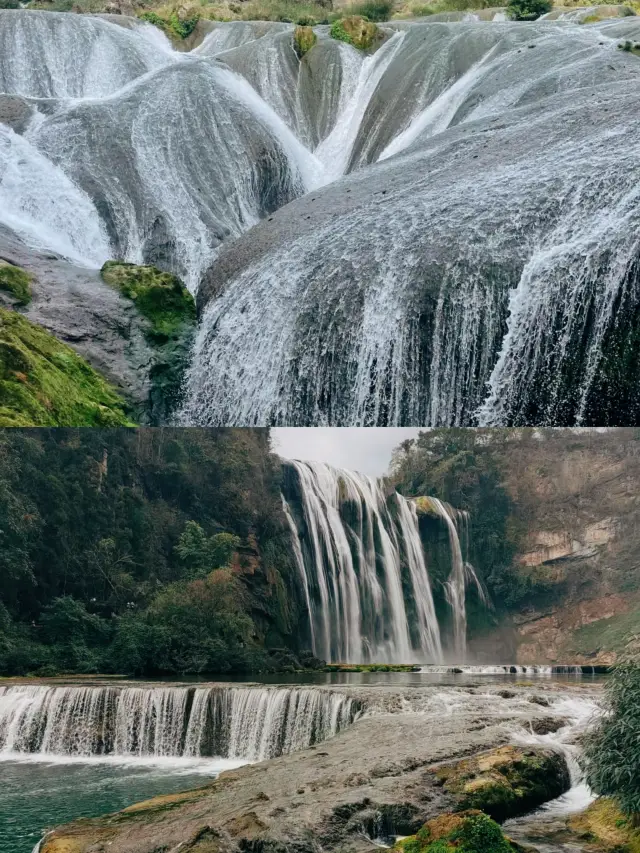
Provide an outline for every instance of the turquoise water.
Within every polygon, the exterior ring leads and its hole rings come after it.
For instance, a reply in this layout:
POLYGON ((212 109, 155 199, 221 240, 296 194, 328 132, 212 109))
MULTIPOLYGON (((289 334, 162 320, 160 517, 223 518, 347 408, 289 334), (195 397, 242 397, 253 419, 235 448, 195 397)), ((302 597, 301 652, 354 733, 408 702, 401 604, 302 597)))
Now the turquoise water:
POLYGON ((89 817, 115 811, 152 796, 193 788, 204 784, 214 778, 220 770, 235 764, 227 761, 211 759, 191 766, 185 762, 169 761, 165 765, 119 764, 97 760, 78 763, 44 763, 32 761, 0 761, 0 853, 30 853, 46 829, 78 817, 89 817))

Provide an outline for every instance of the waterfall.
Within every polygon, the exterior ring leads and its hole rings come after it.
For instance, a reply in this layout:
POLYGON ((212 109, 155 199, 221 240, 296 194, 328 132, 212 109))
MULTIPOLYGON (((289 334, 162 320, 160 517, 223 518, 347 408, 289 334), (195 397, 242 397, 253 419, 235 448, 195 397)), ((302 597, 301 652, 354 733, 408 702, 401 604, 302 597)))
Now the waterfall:
POLYGON ((358 704, 342 694, 310 688, 228 687, 127 687, 39 686, 12 685, 0 689, 0 758, 22 753, 50 756, 110 756, 147 758, 216 756, 250 761, 263 760, 304 748, 331 737, 355 720, 358 704))
MULTIPOLYGON (((434 603, 431 581, 422 546, 416 504, 396 492, 387 498, 381 482, 357 473, 316 462, 291 461, 290 465, 297 482, 296 500, 301 518, 294 519, 294 495, 283 498, 285 514, 292 532, 293 551, 309 616, 309 635, 313 653, 328 660, 356 663, 376 661, 405 663, 415 660, 437 663, 443 659, 443 645, 434 603)), ((444 589, 453 614, 454 638, 452 651, 458 661, 463 661, 466 653, 466 587, 470 582, 482 586, 472 567, 465 564, 456 522, 457 512, 437 499, 429 499, 432 511, 442 519, 448 528, 452 567, 444 589)))

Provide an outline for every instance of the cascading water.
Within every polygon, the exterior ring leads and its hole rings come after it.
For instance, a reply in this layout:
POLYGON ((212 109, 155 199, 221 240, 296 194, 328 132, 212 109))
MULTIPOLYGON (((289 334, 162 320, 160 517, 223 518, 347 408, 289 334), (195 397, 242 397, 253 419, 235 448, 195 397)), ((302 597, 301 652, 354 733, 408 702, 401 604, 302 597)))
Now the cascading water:
MULTIPOLYGON (((431 583, 420 536, 416 504, 397 493, 386 497, 381 483, 357 473, 314 462, 290 461, 289 465, 295 481, 287 491, 284 508, 292 534, 294 555, 309 616, 309 638, 314 654, 329 660, 357 663, 370 661, 407 663, 415 660, 437 662, 443 660, 443 643, 435 609, 431 583), (299 507, 297 521, 294 515, 293 502, 299 507)), ((465 566, 453 509, 437 499, 429 499, 432 511, 447 525, 451 552, 452 568, 446 587, 453 618, 454 639, 451 651, 457 661, 463 661, 466 654, 466 619, 465 592, 470 578, 478 581, 472 568, 465 566)))
POLYGON ((317 43, 300 62, 292 48, 293 25, 267 22, 218 23, 191 54, 172 51, 164 35, 134 21, 121 27, 106 18, 27 10, 0 10, 0 88, 11 102, 0 101, 0 124, 20 110, 32 118, 0 133, 0 221, 29 245, 61 254, 79 265, 99 266, 107 256, 158 265, 182 275, 203 309, 180 422, 217 425, 560 424, 634 423, 640 417, 633 346, 640 304, 638 222, 639 146, 633 99, 640 73, 637 57, 616 48, 620 40, 639 40, 639 24, 631 18, 578 26, 570 21, 510 22, 395 22, 384 26, 384 37, 371 57, 331 38, 327 27, 316 27, 317 43))
POLYGON ((302 749, 333 736, 354 720, 358 709, 356 702, 341 694, 310 688, 210 687, 185 688, 173 687, 58 687, 17 685, 0 688, 0 758, 10 758, 22 754, 35 754, 41 756, 100 756, 150 758, 215 756, 256 761, 302 749))

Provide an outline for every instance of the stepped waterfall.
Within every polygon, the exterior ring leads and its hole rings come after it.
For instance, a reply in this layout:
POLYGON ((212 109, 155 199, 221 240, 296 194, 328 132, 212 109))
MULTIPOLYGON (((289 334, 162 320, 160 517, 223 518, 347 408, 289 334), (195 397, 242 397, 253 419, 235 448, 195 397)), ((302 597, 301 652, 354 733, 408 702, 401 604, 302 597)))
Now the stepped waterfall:
MULTIPOLYGON (((635 424, 640 419, 634 342, 640 314, 639 235, 640 137, 634 99, 640 77, 638 58, 617 45, 640 40, 638 17, 581 23, 577 15, 528 23, 432 17, 427 21, 389 21, 371 56, 330 37, 328 26, 314 27, 318 43, 299 61, 292 47, 293 24, 265 22, 208 23, 204 40, 188 53, 175 50, 161 31, 135 18, 0 9, 0 251, 13 240, 84 271, 93 288, 106 287, 90 274, 109 258, 156 265, 180 275, 197 298, 200 316, 179 422, 188 425, 408 425, 635 424)), ((47 318, 37 299, 28 316, 36 322, 47 318)), ((420 647, 437 651, 437 637, 426 632, 420 647)), ((407 647, 401 632, 392 639, 397 651, 407 647)), ((451 581, 449 595, 460 594, 460 581, 451 581)), ((84 330, 73 327, 68 339, 79 340, 84 330)), ((398 593, 386 590, 400 614, 398 593)), ((352 630, 344 642, 359 645, 352 630)))
POLYGON ((0 688, 0 759, 27 753, 42 756, 100 756, 153 758, 213 756, 250 761, 267 759, 308 747, 332 736, 354 721, 358 708, 357 702, 341 694, 315 688, 251 687, 132 687, 12 685, 0 688))
POLYGON ((468 584, 473 584, 484 601, 484 592, 474 569, 464 559, 459 526, 467 517, 436 498, 420 499, 422 508, 427 504, 430 513, 442 521, 448 535, 451 566, 443 591, 451 612, 452 638, 449 648, 444 648, 420 532, 417 504, 396 492, 386 495, 384 483, 357 473, 316 462, 286 462, 287 481, 283 502, 292 537, 293 549, 308 617, 309 640, 315 655, 334 662, 440 663, 446 656, 462 663, 466 655, 466 597, 468 584))

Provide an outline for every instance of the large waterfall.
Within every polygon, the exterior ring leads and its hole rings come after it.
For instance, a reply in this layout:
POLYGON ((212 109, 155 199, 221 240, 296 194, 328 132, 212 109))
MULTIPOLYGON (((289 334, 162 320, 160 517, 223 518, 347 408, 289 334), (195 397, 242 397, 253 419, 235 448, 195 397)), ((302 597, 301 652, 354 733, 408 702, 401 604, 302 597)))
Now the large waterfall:
POLYGON ((0 688, 0 758, 25 753, 47 756, 104 756, 150 758, 213 756, 251 761, 270 758, 304 748, 331 737, 353 721, 358 710, 357 703, 343 695, 322 689, 267 687, 149 687, 39 686, 12 685, 0 688))
POLYGON ((640 22, 633 17, 578 25, 572 18, 524 23, 467 19, 383 24, 383 38, 372 56, 331 38, 327 27, 316 27, 317 43, 300 62, 292 47, 293 24, 261 22, 216 23, 201 45, 188 53, 177 52, 157 29, 122 15, 118 24, 106 18, 21 9, 0 11, 0 93, 0 157, 0 225, 29 245, 58 254, 81 267, 98 267, 109 257, 155 264, 180 274, 199 299, 200 323, 180 419, 185 424, 246 425, 626 424, 639 422, 636 339, 640 309, 639 239, 640 145, 635 95, 640 79, 640 62, 617 45, 640 40, 640 22))
MULTIPOLYGON (((284 500, 285 514, 290 525, 294 551, 309 622, 309 637, 314 653, 328 660, 346 662, 439 663, 445 654, 420 532, 416 503, 395 492, 386 496, 383 483, 363 475, 317 462, 287 462, 293 477, 284 500)), ((442 520, 448 532, 452 566, 444 593, 450 607, 453 636, 447 655, 462 663, 466 654, 466 587, 471 580, 482 594, 482 587, 472 567, 464 561, 458 526, 459 513, 433 497, 428 500, 430 511, 442 520)))

